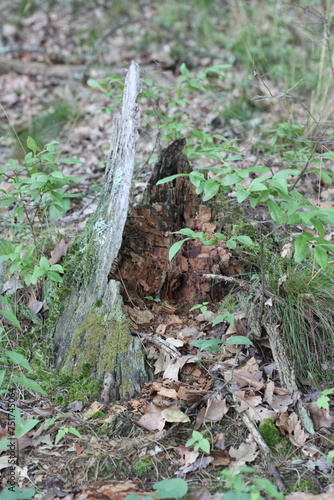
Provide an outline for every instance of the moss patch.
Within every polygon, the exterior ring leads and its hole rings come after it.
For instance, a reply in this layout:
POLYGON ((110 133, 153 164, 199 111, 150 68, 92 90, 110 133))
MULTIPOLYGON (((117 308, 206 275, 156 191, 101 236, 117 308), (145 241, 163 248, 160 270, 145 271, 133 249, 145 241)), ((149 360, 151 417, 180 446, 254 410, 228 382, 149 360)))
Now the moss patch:
POLYGON ((127 319, 124 315, 104 314, 100 308, 93 307, 82 324, 75 330, 69 350, 66 357, 63 370, 66 372, 72 372, 75 377, 82 369, 83 363, 90 363, 100 379, 104 372, 113 370, 115 366, 118 355, 127 351, 129 340, 129 327, 127 319))

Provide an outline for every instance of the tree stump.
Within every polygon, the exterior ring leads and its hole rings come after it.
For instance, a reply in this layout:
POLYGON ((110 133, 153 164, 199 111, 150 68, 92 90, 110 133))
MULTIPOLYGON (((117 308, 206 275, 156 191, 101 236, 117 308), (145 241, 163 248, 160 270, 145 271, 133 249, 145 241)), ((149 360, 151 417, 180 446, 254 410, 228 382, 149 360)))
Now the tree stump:
POLYGON ((222 273, 229 276, 240 272, 240 266, 224 243, 209 247, 202 244, 195 240, 188 241, 172 261, 169 261, 168 252, 173 243, 181 237, 172 233, 186 227, 199 232, 203 231, 213 238, 213 232, 222 230, 225 221, 219 219, 220 204, 215 199, 215 203, 203 203, 187 177, 180 177, 169 183, 156 185, 159 179, 176 174, 188 174, 191 170, 189 162, 183 151, 186 139, 176 139, 163 150, 156 164, 147 188, 144 203, 134 208, 125 227, 124 237, 117 268, 113 269, 111 276, 115 279, 120 279, 123 285, 123 298, 130 296, 132 301, 141 304, 144 296, 153 295, 167 301, 176 303, 180 306, 189 304, 193 305, 205 301, 220 300, 226 295, 228 288, 222 281, 214 285, 202 275, 222 273))
POLYGON ((143 383, 147 379, 144 360, 139 339, 132 337, 128 321, 123 312, 123 305, 119 290, 119 283, 108 278, 109 272, 121 246, 123 231, 128 211, 128 203, 132 180, 139 114, 137 100, 141 85, 138 65, 132 61, 126 78, 121 113, 114 118, 110 153, 108 158, 103 189, 97 210, 89 220, 83 232, 74 242, 64 262, 65 272, 62 287, 47 290, 46 294, 50 305, 47 327, 53 346, 56 366, 67 373, 79 374, 84 363, 90 363, 92 370, 101 381, 104 376, 109 389, 104 391, 104 399, 129 398, 139 392, 143 383))

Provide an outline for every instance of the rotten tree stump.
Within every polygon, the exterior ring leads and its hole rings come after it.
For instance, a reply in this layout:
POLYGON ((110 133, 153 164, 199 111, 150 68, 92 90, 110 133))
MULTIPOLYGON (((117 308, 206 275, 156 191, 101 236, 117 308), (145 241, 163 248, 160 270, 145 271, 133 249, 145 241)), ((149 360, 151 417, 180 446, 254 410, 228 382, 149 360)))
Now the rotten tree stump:
POLYGON ((156 164, 146 191, 144 204, 134 208, 126 223, 122 247, 118 259, 118 266, 114 268, 111 276, 115 279, 120 279, 124 287, 123 299, 129 295, 134 302, 150 294, 178 305, 200 303, 204 301, 220 300, 226 295, 228 288, 225 283, 218 283, 214 286, 203 275, 210 273, 222 273, 226 275, 234 275, 241 271, 237 261, 223 242, 212 247, 205 246, 194 239, 186 243, 171 262, 168 258, 169 248, 181 237, 172 233, 186 227, 196 231, 204 231, 210 238, 216 230, 222 232, 222 224, 217 217, 220 207, 212 203, 203 203, 187 177, 180 177, 169 183, 156 186, 157 180, 176 174, 188 173, 192 170, 183 149, 187 140, 183 138, 175 140, 163 150, 156 164))

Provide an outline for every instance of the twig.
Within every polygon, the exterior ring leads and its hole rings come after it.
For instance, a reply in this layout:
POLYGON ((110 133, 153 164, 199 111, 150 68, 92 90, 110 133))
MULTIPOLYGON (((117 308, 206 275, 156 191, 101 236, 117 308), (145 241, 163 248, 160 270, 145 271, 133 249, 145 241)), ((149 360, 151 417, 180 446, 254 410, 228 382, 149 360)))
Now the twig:
POLYGON ((273 477, 273 481, 279 491, 283 491, 286 489, 281 477, 276 467, 272 458, 272 455, 268 446, 263 439, 258 430, 252 422, 246 412, 242 412, 240 415, 244 423, 253 437, 255 441, 258 445, 261 451, 265 457, 267 465, 268 465, 268 470, 269 474, 273 477))

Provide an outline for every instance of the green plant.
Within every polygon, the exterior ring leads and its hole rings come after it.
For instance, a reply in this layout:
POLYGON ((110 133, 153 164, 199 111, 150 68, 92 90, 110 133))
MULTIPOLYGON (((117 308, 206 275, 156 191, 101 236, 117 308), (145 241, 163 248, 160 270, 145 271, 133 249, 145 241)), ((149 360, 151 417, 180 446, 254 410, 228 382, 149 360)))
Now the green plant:
POLYGON ((317 403, 319 408, 323 408, 327 410, 329 410, 329 404, 330 400, 329 395, 332 395, 334 392, 334 388, 330 388, 322 391, 321 392, 322 395, 317 399, 317 403))
POLYGON ((214 351, 219 352, 221 349, 221 344, 228 345, 249 345, 254 346, 253 342, 245 336, 233 336, 224 341, 221 339, 196 340, 190 342, 190 344, 199 347, 200 351, 214 351))
POLYGON ((149 296, 145 296, 145 299, 153 301, 157 303, 161 302, 161 299, 157 297, 153 298, 155 297, 149 296))
POLYGON ((55 445, 68 434, 70 434, 74 435, 78 437, 81 437, 81 435, 77 429, 73 427, 69 427, 63 426, 58 430, 58 432, 55 439, 55 445))
POLYGON ((17 486, 9 486, 4 488, 5 489, 0 492, 0 500, 24 500, 34 498, 36 493, 35 489, 29 488, 22 490, 17 486))
POLYGON ((277 444, 282 440, 282 435, 281 435, 272 418, 265 418, 261 423, 258 428, 259 432, 268 446, 273 448, 277 444))
POLYGON ((185 447, 193 446, 195 452, 196 451, 200 449, 209 455, 210 451, 210 443, 207 439, 203 437, 202 433, 199 432, 194 430, 192 433, 192 438, 189 439, 186 443, 185 447))
POLYGON ((151 468, 152 466, 152 459, 150 458, 146 459, 139 460, 133 464, 133 469, 136 475, 140 477, 145 475, 151 468))
MULTIPOLYGON (((183 497, 187 493, 188 489, 187 483, 183 479, 177 478, 172 478, 174 479, 169 479, 158 482, 153 485, 153 488, 157 491, 154 497, 150 496, 146 496, 141 499, 143 500, 166 499, 179 499, 183 497)), ((136 494, 126 495, 125 500, 140 500, 140 497, 136 494)))
POLYGON ((262 491, 266 493, 271 499, 280 500, 284 500, 284 495, 276 489, 276 488, 267 478, 253 478, 249 481, 246 482, 245 473, 250 474, 257 472, 253 468, 246 466, 237 469, 233 475, 229 469, 224 469, 221 473, 221 477, 225 482, 225 486, 232 491, 223 494, 220 500, 266 500, 261 494, 262 491))
POLYGON ((200 309, 201 313, 204 314, 206 313, 208 309, 207 306, 209 303, 210 302, 203 302, 202 304, 198 304, 190 308, 189 311, 190 312, 195 310, 200 309))
POLYGON ((81 163, 79 159, 63 158, 57 159, 56 152, 56 141, 52 141, 41 150, 32 138, 28 136, 27 145, 31 152, 26 155, 23 162, 23 166, 17 164, 16 160, 11 159, 4 167, 0 168, 0 180, 6 180, 13 188, 9 191, 1 190, 2 196, 0 203, 0 207, 12 207, 9 213, 14 222, 13 231, 20 232, 20 239, 24 242, 16 245, 8 240, 0 239, 0 260, 11 263, 7 272, 12 275, 16 274, 24 279, 25 285, 36 284, 40 277, 45 276, 57 282, 63 281, 61 275, 64 271, 62 266, 58 264, 51 265, 46 257, 41 254, 36 227, 42 222, 47 222, 48 218, 54 219, 65 213, 70 206, 70 198, 76 195, 66 193, 65 186, 70 186, 81 179, 74 177, 64 176, 57 166, 62 163, 69 164, 81 163))

